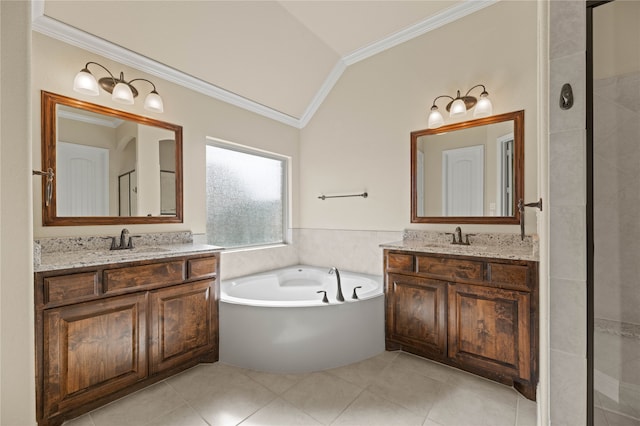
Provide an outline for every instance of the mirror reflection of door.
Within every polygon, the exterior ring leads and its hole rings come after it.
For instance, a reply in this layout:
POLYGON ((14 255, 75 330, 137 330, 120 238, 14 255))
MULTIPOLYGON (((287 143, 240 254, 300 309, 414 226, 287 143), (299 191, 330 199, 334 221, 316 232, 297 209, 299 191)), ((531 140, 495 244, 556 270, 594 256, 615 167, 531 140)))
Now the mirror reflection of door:
POLYGON ((135 170, 125 173, 119 176, 119 216, 135 216, 137 212, 137 179, 135 170))
POLYGON ((498 138, 497 139, 498 148, 497 146, 498 159, 497 163, 499 168, 497 178, 497 203, 499 207, 497 214, 499 216, 509 216, 513 215, 513 208, 514 204, 513 193, 514 171, 513 167, 514 161, 514 138, 513 133, 511 133, 498 138))
POLYGON ((109 186, 108 182, 109 170, 109 153, 107 149, 58 141, 57 144, 56 197, 58 216, 107 216, 109 212, 109 186))
POLYGON ((484 185, 484 145, 476 145, 468 147, 448 150, 442 152, 443 212, 443 216, 479 216, 483 215, 484 185))

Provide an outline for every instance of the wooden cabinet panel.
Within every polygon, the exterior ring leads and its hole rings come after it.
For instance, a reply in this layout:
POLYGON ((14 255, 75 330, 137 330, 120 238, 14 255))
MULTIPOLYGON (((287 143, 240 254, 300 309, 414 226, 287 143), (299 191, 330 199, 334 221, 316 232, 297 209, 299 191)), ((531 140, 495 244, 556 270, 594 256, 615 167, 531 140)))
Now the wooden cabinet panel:
POLYGON ((99 295, 99 282, 97 272, 92 272, 55 276, 44 278, 44 304, 56 304, 64 302, 70 303, 77 302, 99 295))
POLYGON ((487 281, 493 285, 500 287, 516 289, 514 290, 530 291, 530 273, 528 265, 506 264, 489 262, 487 265, 487 281))
POLYGON ((206 278, 215 276, 217 272, 218 263, 218 259, 215 257, 206 257, 202 258, 192 259, 188 260, 188 276, 190 279, 197 278, 206 278))
POLYGON ((135 383, 147 376, 146 333, 146 298, 144 294, 135 294, 45 310, 44 315, 44 354, 44 409, 47 414, 63 410, 67 407, 86 403, 105 393, 135 383))
POLYGON ((490 370, 498 374, 513 375, 526 380, 530 379, 529 360, 530 352, 529 295, 521 292, 461 284, 449 284, 449 306, 448 355, 452 358, 478 367, 490 370))
POLYGON ((146 287, 158 287, 163 285, 176 284, 186 279, 185 273, 184 260, 177 260, 175 261, 154 263, 145 265, 115 269, 111 269, 104 271, 103 285, 105 294, 111 294, 134 288, 144 289, 146 287))
POLYGON ((414 272, 414 256, 410 254, 387 253, 389 254, 385 257, 386 261, 386 270, 392 272, 414 272))
POLYGON ((210 351, 217 345, 217 304, 215 299, 214 280, 206 280, 150 292, 151 315, 150 320, 150 371, 154 373, 177 366, 187 360, 210 351))
POLYGON ((448 280, 483 280, 483 262, 479 261, 473 261, 449 258, 426 256, 416 256, 417 274, 424 274, 448 280))
POLYGON ((446 349, 446 282, 396 274, 389 274, 388 278, 390 282, 388 293, 387 335, 395 340, 420 347, 424 351, 432 353, 437 356, 445 356, 446 349))

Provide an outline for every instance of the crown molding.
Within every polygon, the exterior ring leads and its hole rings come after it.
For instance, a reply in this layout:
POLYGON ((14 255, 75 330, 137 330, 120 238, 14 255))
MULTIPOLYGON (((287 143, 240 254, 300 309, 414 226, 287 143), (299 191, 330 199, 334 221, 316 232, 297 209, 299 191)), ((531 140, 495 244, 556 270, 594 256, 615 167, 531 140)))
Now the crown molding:
POLYGON ((131 67, 219 100, 255 113, 293 127, 299 128, 299 119, 253 101, 187 74, 103 39, 43 15, 44 1, 34 1, 32 8, 32 29, 43 34, 131 67))
POLYGON ((467 0, 443 11, 423 21, 417 23, 369 45, 359 49, 347 55, 342 58, 347 66, 354 64, 412 39, 420 36, 447 24, 457 20, 491 5, 499 0, 467 0))
POLYGON ((436 15, 378 41, 357 50, 341 58, 316 94, 300 120, 300 128, 304 128, 310 121, 347 67, 417 37, 491 5, 499 0, 467 0, 462 3, 455 5, 436 15))
POLYGON ((266 106, 197 78, 115 44, 44 15, 44 0, 32 0, 32 29, 43 34, 163 79, 235 106, 299 129, 305 128, 333 88, 347 67, 449 23, 496 3, 499 0, 466 0, 436 15, 342 57, 333 68, 303 114, 299 119, 266 106))

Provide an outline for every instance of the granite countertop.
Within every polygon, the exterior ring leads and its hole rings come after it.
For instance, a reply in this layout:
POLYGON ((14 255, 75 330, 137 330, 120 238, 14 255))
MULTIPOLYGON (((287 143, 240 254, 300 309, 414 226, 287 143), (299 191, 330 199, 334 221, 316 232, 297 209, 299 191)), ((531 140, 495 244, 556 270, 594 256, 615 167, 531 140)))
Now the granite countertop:
POLYGON ((451 237, 442 232, 422 231, 413 231, 409 230, 404 233, 402 241, 381 244, 380 248, 402 250, 416 252, 457 255, 481 257, 516 260, 539 261, 539 254, 537 240, 537 236, 525 236, 525 240, 521 240, 519 235, 513 234, 485 233, 479 233, 469 236, 470 245, 461 245, 451 244, 451 237))
POLYGON ((36 240, 34 246, 34 271, 38 272, 85 267, 116 263, 167 258, 204 253, 214 253, 224 249, 220 247, 206 244, 194 243, 190 232, 175 232, 171 233, 144 234, 136 238, 134 249, 114 250, 109 250, 109 241, 100 236, 94 237, 79 237, 47 238, 36 240))
POLYGON ((83 250, 42 254, 40 264, 34 266, 34 271, 39 272, 64 269, 84 267, 116 263, 167 258, 203 253, 210 253, 223 250, 221 247, 203 244, 186 243, 188 244, 172 244, 152 246, 143 246, 125 250, 101 250, 95 251, 83 250))

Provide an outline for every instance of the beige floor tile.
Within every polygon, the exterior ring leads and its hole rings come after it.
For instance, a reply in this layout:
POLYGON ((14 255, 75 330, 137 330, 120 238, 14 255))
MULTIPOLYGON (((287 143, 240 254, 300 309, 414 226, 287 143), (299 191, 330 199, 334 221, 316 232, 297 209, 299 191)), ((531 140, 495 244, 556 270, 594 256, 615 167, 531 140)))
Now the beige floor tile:
POLYGON ((145 425, 146 426, 209 426, 204 420, 195 410, 185 403, 184 405, 165 415, 160 416, 145 425))
POLYGON ((145 424, 161 415, 169 413, 180 406, 185 402, 175 390, 164 382, 160 382, 91 412, 91 417, 96 426, 120 426, 133 425, 137 426, 145 424))
POLYGON ((189 395, 189 403, 209 424, 219 426, 236 425, 269 403, 276 398, 276 394, 243 374, 238 373, 231 379, 227 378, 223 383, 212 383, 207 392, 199 396, 189 395))
POLYGON ((428 418, 426 418, 422 426, 444 426, 432 420, 428 418))
POLYGON ((277 398, 269 404, 258 411, 247 419, 246 421, 242 422, 242 426, 317 426, 322 425, 311 417, 288 402, 281 398, 277 398))
POLYGON ((367 386, 378 378, 384 369, 390 365, 391 361, 394 357, 389 357, 386 352, 381 355, 356 363, 346 366, 328 370, 326 371, 329 373, 352 383, 362 388, 367 386))
POLYGON ((340 378, 324 372, 310 374, 305 378, 282 395, 286 400, 313 417, 315 419, 324 424, 328 424, 336 418, 361 392, 361 388, 340 378))
POLYGON ((392 366, 406 370, 414 374, 418 374, 425 376, 444 382, 449 381, 454 368, 407 353, 401 351, 391 363, 392 366))
POLYGON ((225 364, 216 363, 214 364, 201 364, 166 380, 166 382, 180 394, 185 400, 190 401, 201 399, 203 395, 212 394, 218 392, 221 388, 250 383, 251 379, 244 375, 242 369, 225 365, 225 364))
POLYGON ((537 406, 536 402, 529 400, 518 395, 517 410, 517 415, 516 426, 537 426, 537 406))
POLYGON ((445 385, 439 395, 439 400, 435 402, 428 416, 429 419, 447 426, 514 426, 516 419, 516 407, 498 402, 487 395, 483 396, 460 387, 453 387, 445 385))
POLYGON ((63 423, 63 426, 94 426, 93 420, 91 418, 90 414, 86 414, 81 416, 63 423))
POLYGON ((426 376, 418 375, 394 366, 390 366, 366 389, 378 396, 386 399, 412 411, 422 417, 426 417, 433 405, 439 398, 439 391, 445 385, 441 382, 426 376))
POLYGON ((364 391, 331 425, 336 426, 416 426, 424 425, 424 416, 420 416, 386 399, 380 397, 368 391, 364 391))
POLYGON ((251 370, 247 370, 246 375, 277 394, 280 395, 289 389, 307 376, 307 374, 287 374, 269 373, 251 370))
POLYGON ((509 405, 515 408, 517 404, 517 399, 519 395, 516 390, 511 387, 502 384, 467 372, 462 370, 452 368, 447 384, 474 392, 478 394, 495 400, 496 402, 509 405))

